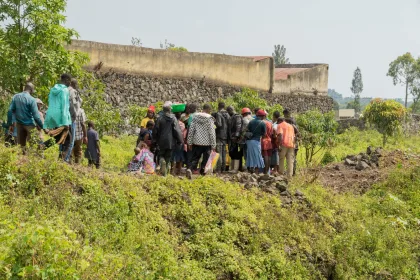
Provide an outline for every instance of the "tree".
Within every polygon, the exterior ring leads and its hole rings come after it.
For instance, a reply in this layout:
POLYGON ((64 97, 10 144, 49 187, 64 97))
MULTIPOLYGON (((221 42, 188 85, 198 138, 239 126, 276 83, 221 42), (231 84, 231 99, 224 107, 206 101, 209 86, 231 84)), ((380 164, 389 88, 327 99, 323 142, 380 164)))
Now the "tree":
POLYGON ((364 117, 367 122, 372 125, 382 134, 383 138, 383 145, 385 146, 388 138, 396 134, 401 130, 402 124, 406 115, 406 110, 403 105, 394 100, 385 100, 377 98, 370 102, 370 103, 366 108, 364 113, 364 117))
POLYGON ((142 47, 142 42, 140 38, 138 37, 132 37, 131 41, 132 45, 138 47, 142 47))
POLYGON ((410 91, 413 97, 413 102, 411 106, 412 112, 413 113, 419 113, 420 111, 420 80, 416 80, 413 84, 410 91))
POLYGON ((78 38, 78 33, 73 29, 64 27, 66 0, 2 0, 0 4, 0 38, 0 88, 10 94, 21 91, 26 81, 32 81, 37 87, 38 92, 44 97, 61 73, 68 72, 76 76, 83 71, 82 67, 89 59, 87 55, 79 52, 66 50, 65 45, 71 43, 72 38, 78 38))
POLYGON ((274 61, 275 67, 277 67, 281 65, 282 64, 289 64, 289 58, 286 58, 286 48, 283 46, 285 45, 275 45, 274 48, 274 53, 272 54, 274 61))
POLYGON ((336 132, 338 125, 337 121, 335 120, 335 116, 334 112, 324 113, 324 114, 317 110, 312 111, 308 111, 304 113, 297 116, 297 122, 301 135, 301 142, 305 149, 305 161, 308 166, 313 160, 315 155, 324 150, 330 147, 334 144, 336 137, 336 132))
POLYGON ((412 86, 415 79, 419 77, 420 69, 419 71, 420 65, 420 58, 416 61, 411 54, 410 52, 398 57, 396 60, 390 63, 390 67, 387 75, 393 78, 394 85, 401 84, 406 86, 405 95, 405 108, 407 108, 407 103, 409 91, 412 86))
POLYGON ((188 51, 185 47, 179 46, 178 47, 174 44, 169 42, 168 41, 166 38, 164 43, 160 43, 160 48, 163 49, 175 51, 188 52, 188 51))
POLYGON ((352 79, 352 84, 351 88, 350 88, 354 95, 354 108, 356 113, 360 113, 361 109, 360 99, 360 95, 363 91, 363 84, 361 71, 359 67, 357 67, 357 68, 354 72, 353 81, 352 79))

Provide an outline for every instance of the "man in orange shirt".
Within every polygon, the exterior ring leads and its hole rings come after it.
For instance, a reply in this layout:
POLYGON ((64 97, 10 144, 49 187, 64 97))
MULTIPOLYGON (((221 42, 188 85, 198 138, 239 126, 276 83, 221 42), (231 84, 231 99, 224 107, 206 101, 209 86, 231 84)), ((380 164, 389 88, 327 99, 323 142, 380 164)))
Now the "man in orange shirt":
POLYGON ((284 174, 284 164, 285 158, 287 161, 287 177, 290 178, 293 176, 293 171, 295 148, 295 136, 294 127, 286 122, 283 118, 279 118, 279 123, 277 129, 280 139, 279 169, 280 175, 284 174))

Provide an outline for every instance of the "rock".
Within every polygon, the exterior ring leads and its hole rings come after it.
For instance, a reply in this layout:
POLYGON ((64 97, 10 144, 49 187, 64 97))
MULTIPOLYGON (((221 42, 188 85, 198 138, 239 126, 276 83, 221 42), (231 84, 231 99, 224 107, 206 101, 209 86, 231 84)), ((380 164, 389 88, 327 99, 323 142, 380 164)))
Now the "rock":
POLYGON ((371 155, 373 153, 373 149, 370 145, 367 149, 366 153, 367 155, 371 155))
POLYGON ((380 147, 375 149, 375 154, 379 157, 381 157, 383 153, 382 147, 381 149, 380 147))
POLYGON ((260 175, 260 177, 258 179, 259 182, 263 181, 267 181, 271 179, 272 177, 268 174, 262 174, 264 175, 260 175))
POLYGON ((287 191, 287 183, 283 182, 277 182, 276 184, 276 188, 281 192, 287 191))
POLYGON ((291 196, 290 192, 286 190, 286 191, 281 192, 280 195, 283 196, 289 196, 290 197, 291 196))
POLYGON ((344 163, 349 166, 355 166, 358 164, 356 162, 348 158, 346 158, 344 163))
POLYGON ((340 171, 340 166, 339 165, 335 165, 334 168, 335 170, 340 171))
POLYGON ((357 164, 356 169, 356 170, 361 171, 366 169, 370 167, 369 164, 368 165, 365 161, 361 161, 357 164))
POLYGON ((303 197, 304 195, 301 191, 297 190, 296 189, 295 196, 303 197))

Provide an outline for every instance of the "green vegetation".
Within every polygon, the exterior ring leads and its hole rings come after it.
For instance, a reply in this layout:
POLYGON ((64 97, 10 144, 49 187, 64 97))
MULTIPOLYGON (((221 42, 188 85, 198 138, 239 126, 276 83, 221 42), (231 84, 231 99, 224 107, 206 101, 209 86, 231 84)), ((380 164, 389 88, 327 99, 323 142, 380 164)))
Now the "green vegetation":
POLYGON ((383 146, 385 146, 389 137, 395 135, 401 130, 403 121, 406 116, 406 111, 404 107, 396 101, 390 100, 374 99, 367 107, 364 113, 364 118, 372 125, 382 134, 383 138, 383 146))
POLYGON ((309 111, 298 115, 296 121, 301 135, 300 140, 301 145, 304 147, 305 162, 307 166, 308 165, 313 162, 315 156, 319 153, 328 148, 330 148, 334 145, 338 124, 335 120, 335 116, 334 112, 326 113, 322 113, 319 111, 309 111))
MULTIPOLYGON (((296 179, 291 186, 291 193, 297 188, 304 193, 306 200, 284 209, 279 198, 258 190, 246 190, 239 185, 227 183, 211 177, 191 181, 153 176, 139 179, 129 175, 72 167, 55 161, 57 150, 50 150, 45 155, 46 159, 18 156, 18 148, 7 149, 0 145, 0 279, 28 278, 33 279, 227 279, 323 279, 329 277, 333 279, 415 279, 420 277, 417 260, 420 256, 418 225, 420 214, 420 167, 415 165, 409 170, 396 170, 387 181, 360 197, 349 194, 336 194, 318 185, 305 183, 304 177, 296 179)), ((104 137, 102 142, 105 170, 117 170, 131 157, 134 137, 119 139, 104 137)), ((355 140, 364 135, 354 131, 342 137, 342 147, 346 146, 345 137, 352 137, 358 146, 366 139, 355 140)), ((380 142, 380 134, 368 137, 380 142)), ((419 151, 418 139, 412 139, 419 151)))

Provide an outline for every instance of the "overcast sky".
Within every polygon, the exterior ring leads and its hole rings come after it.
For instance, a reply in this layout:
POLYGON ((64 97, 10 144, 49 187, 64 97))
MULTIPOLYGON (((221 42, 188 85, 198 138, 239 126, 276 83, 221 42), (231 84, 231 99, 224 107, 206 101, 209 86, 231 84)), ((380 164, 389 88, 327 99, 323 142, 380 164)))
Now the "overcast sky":
POLYGON ((159 48, 159 44, 166 39, 170 42, 194 52, 224 53, 234 55, 272 55, 274 44, 285 44, 291 63, 326 63, 330 65, 329 87, 347 96, 351 95, 350 87, 353 73, 357 66, 361 67, 364 84, 363 96, 395 98, 404 96, 404 88, 392 85, 392 79, 386 76, 389 63, 403 53, 410 52, 416 56, 420 56, 420 0, 245 0, 214 0, 210 1, 186 0, 68 0, 67 19, 67 26, 74 28, 80 33, 81 39, 120 44, 131 44, 131 37, 140 37, 145 47, 159 48))

